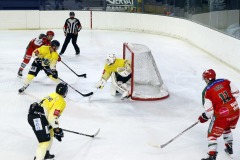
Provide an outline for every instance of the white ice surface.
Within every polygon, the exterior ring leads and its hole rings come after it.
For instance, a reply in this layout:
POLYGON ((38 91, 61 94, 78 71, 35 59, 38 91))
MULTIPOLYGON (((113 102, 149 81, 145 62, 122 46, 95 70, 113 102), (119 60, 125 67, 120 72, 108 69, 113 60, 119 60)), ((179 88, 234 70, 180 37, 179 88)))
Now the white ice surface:
MULTIPOLYGON (((65 137, 61 143, 55 139, 51 150, 56 156, 56 160, 191 160, 199 160, 207 155, 207 130, 209 122, 197 125, 171 143, 163 149, 153 147, 148 144, 164 144, 197 121, 198 117, 203 111, 201 103, 201 93, 205 85, 200 76, 205 69, 211 68, 215 69, 219 78, 228 78, 240 89, 240 77, 239 73, 195 47, 183 41, 157 35, 129 32, 101 31, 88 31, 82 30, 79 35, 78 42, 81 52, 80 56, 76 56, 71 42, 62 58, 63 61, 79 74, 87 73, 87 79, 79 78, 60 62, 57 66, 59 76, 81 92, 86 93, 97 90, 92 87, 100 78, 107 53, 115 53, 118 57, 122 57, 122 42, 128 42, 145 44, 151 49, 154 57, 163 79, 170 92, 170 98, 161 101, 147 102, 122 100, 118 97, 111 97, 110 92, 110 79, 106 84, 105 88, 97 91, 91 99, 85 98, 70 88, 66 100, 67 106, 60 119, 60 127, 84 133, 92 134, 101 128, 99 135, 93 139, 87 137, 65 132, 65 137)), ((27 121, 27 116, 29 105, 54 91, 56 85, 42 71, 33 81, 24 94, 19 95, 18 90, 23 84, 31 63, 26 67, 22 80, 16 76, 27 45, 30 40, 46 30, 30 30, 26 31, 0 31, 0 98, 1 102, 0 109, 0 160, 32 160, 38 143, 27 121)), ((233 131, 234 139, 234 160, 240 160, 240 130, 238 124, 237 129, 233 131)), ((222 137, 218 141, 218 160, 226 160, 229 158, 223 153, 224 143, 222 137)), ((63 44, 64 38, 62 30, 54 30, 58 40, 63 44)))

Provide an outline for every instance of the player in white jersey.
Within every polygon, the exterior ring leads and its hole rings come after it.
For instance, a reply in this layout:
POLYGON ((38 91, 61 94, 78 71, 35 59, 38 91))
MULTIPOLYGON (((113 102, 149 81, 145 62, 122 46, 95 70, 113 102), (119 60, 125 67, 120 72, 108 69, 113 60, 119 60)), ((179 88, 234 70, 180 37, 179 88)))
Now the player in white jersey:
POLYGON ((22 77, 22 73, 24 69, 30 61, 32 56, 33 51, 43 45, 45 45, 49 46, 54 36, 54 32, 52 31, 47 31, 45 36, 45 34, 40 34, 39 37, 37 37, 31 40, 28 45, 26 49, 25 56, 24 54, 23 60, 19 69, 18 74, 19 77, 22 77))

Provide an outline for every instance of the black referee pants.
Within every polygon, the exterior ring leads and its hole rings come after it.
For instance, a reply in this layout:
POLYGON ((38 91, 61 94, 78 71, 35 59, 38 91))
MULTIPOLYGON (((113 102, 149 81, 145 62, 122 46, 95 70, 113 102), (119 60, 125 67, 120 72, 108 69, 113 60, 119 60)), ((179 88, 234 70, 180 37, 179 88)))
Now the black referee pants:
POLYGON ((80 52, 80 50, 77 44, 77 42, 78 34, 76 34, 68 33, 66 36, 64 43, 60 52, 62 55, 64 53, 71 39, 72 39, 72 43, 76 52, 76 54, 79 54, 80 52))

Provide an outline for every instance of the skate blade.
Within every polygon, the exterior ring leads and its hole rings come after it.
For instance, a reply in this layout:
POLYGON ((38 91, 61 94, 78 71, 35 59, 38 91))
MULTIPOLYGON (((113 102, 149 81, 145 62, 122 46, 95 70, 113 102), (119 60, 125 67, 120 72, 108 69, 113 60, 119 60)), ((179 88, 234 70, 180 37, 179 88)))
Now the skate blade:
POLYGON ((224 150, 226 154, 229 158, 234 159, 231 153, 230 155, 226 149, 225 148, 224 150))

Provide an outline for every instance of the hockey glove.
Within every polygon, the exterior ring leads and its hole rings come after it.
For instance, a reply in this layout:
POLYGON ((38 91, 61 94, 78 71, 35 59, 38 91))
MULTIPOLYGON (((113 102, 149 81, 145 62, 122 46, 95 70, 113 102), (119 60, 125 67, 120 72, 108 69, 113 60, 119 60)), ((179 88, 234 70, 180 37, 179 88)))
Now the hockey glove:
POLYGON ((52 77, 56 79, 58 78, 58 71, 54 70, 52 70, 52 77))
POLYGON ((59 56, 58 55, 58 60, 56 61, 60 62, 61 61, 61 57, 59 56))
POLYGON ((101 89, 103 88, 106 82, 106 80, 102 79, 96 83, 95 87, 101 89))
POLYGON ((49 77, 50 74, 51 75, 53 75, 53 73, 49 66, 45 66, 44 68, 43 66, 43 69, 49 77))
POLYGON ((54 136, 57 140, 61 142, 63 137, 64 137, 64 134, 62 129, 60 128, 55 128, 53 129, 54 133, 54 136))
POLYGON ((206 116, 206 113, 202 113, 201 117, 200 115, 198 119, 201 123, 203 123, 207 122, 209 118, 206 116))

